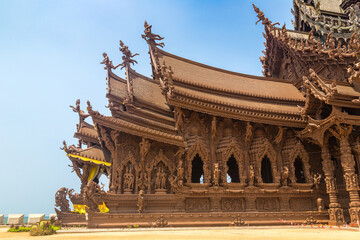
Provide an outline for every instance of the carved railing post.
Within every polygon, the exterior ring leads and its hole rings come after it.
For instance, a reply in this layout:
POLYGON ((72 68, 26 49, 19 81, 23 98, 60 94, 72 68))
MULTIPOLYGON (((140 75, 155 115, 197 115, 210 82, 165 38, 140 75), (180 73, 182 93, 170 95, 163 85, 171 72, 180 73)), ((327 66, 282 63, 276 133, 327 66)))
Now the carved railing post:
POLYGON ((334 172, 335 168, 331 159, 331 155, 330 153, 328 144, 327 143, 322 146, 321 150, 322 162, 322 168, 323 170, 325 175, 326 191, 329 195, 329 202, 330 200, 329 209, 329 215, 331 223, 337 225, 344 222, 343 211, 340 204, 339 203, 337 195, 336 184, 334 176, 334 172))
POLYGON ((346 189, 349 193, 350 198, 350 202, 349 206, 350 206, 349 212, 350 214, 351 222, 355 223, 359 220, 360 204, 360 200, 358 190, 358 180, 357 176, 355 172, 355 164, 354 157, 351 152, 351 148, 349 142, 349 136, 352 131, 352 125, 346 125, 346 126, 338 124, 334 129, 329 129, 332 134, 338 139, 340 147, 340 151, 341 155, 340 157, 342 166, 344 171, 344 177, 346 185, 346 189))

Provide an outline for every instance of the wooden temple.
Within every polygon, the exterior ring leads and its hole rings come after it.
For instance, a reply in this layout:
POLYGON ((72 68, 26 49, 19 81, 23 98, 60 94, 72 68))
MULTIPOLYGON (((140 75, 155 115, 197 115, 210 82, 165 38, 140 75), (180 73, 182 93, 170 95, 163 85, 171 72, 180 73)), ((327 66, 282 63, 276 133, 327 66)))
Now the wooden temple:
POLYGON ((360 1, 348 0, 294 0, 294 30, 289 30, 272 22, 254 5, 255 11, 264 28, 265 47, 264 56, 260 57, 264 70, 264 77, 254 76, 233 72, 209 66, 174 55, 163 50, 163 38, 152 32, 152 26, 145 23, 144 40, 148 43, 153 77, 145 77, 134 70, 135 55, 120 41, 123 62, 115 66, 105 52, 103 62, 107 77, 107 95, 111 116, 105 116, 94 110, 88 100, 86 114, 80 107, 80 101, 71 109, 79 115, 79 123, 74 137, 79 139, 79 146, 64 144, 63 148, 81 182, 81 191, 75 194, 73 189, 62 188, 56 194, 57 215, 66 225, 83 224, 89 227, 118 227, 131 225, 164 227, 174 226, 282 224, 281 219, 298 223, 327 223, 331 224, 358 223, 360 215, 359 183, 360 153, 360 47, 358 31, 360 24, 360 1), (103 173, 109 178, 109 191, 104 191, 98 180, 103 173), (113 72, 119 67, 125 71, 125 80, 113 72), (72 212, 68 197, 75 208, 72 212))

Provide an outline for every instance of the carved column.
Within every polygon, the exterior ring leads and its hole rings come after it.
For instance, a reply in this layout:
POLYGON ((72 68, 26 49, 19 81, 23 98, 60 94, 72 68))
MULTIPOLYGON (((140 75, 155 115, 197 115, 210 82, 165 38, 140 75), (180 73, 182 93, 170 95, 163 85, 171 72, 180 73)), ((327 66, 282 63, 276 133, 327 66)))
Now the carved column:
POLYGON ((358 191, 358 180, 357 176, 355 172, 355 164, 354 157, 351 152, 351 148, 349 142, 349 136, 352 130, 352 126, 348 125, 344 126, 339 124, 335 128, 335 130, 332 129, 330 130, 333 134, 339 141, 340 149, 341 157, 340 155, 341 162, 344 172, 344 177, 346 184, 346 189, 349 193, 350 198, 350 202, 349 206, 350 206, 349 212, 350 214, 351 222, 355 223, 359 220, 360 204, 360 199, 358 191))
POLYGON ((326 143, 322 146, 321 150, 322 162, 322 168, 324 172, 325 176, 326 190, 327 194, 328 192, 330 204, 329 205, 329 215, 331 224, 333 224, 337 225, 344 222, 343 211, 340 204, 339 203, 337 195, 336 184, 334 176, 334 172, 335 168, 331 159, 331 155, 329 149, 329 147, 327 143, 326 143))

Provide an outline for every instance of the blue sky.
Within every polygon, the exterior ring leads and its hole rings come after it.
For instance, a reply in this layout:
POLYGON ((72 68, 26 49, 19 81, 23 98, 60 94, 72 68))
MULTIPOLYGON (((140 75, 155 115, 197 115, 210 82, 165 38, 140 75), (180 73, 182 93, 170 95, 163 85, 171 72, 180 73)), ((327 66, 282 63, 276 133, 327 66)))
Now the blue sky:
MULTIPOLYGON (((256 15, 251 6, 252 1, 260 8, 270 20, 286 23, 288 28, 292 28, 291 15, 292 0, 214 1, 186 0, 170 1, 116 1, 96 0, 78 1, 68 0, 58 1, 0 0, 0 104, 1 108, 0 129, 2 135, 0 139, 1 186, 0 203, 0 214, 19 213, 54 213, 54 193, 63 186, 79 190, 79 180, 67 165, 71 163, 63 152, 59 150, 64 139, 70 144, 78 142, 73 137, 78 119, 68 105, 74 105, 77 98, 81 98, 83 110, 86 106, 86 100, 90 100, 94 109, 108 115, 106 92, 106 73, 101 64, 103 51, 107 52, 111 60, 116 64, 120 62, 119 42, 120 38, 133 53, 139 53, 135 70, 147 76, 151 75, 150 61, 146 42, 142 38, 144 20, 153 25, 153 31, 165 38, 165 51, 206 64, 238 72, 255 75, 261 75, 261 65, 259 59, 264 48, 261 24, 255 25, 256 15)), ((124 72, 118 69, 115 73, 124 78, 124 72)))

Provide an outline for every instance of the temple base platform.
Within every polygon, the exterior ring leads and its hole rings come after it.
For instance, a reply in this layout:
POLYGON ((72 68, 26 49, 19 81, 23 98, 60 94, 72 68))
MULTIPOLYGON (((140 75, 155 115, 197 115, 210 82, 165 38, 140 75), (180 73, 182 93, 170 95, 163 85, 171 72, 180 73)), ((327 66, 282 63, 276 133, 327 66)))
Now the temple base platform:
POLYGON ((308 220, 306 219, 312 219, 314 225, 317 224, 328 224, 329 217, 327 212, 307 211, 309 212, 238 212, 226 213, 222 212, 204 213, 147 213, 121 214, 99 213, 89 213, 87 224, 88 228, 105 228, 140 227, 189 227, 212 226, 245 226, 268 225, 279 225, 302 224, 308 220))

